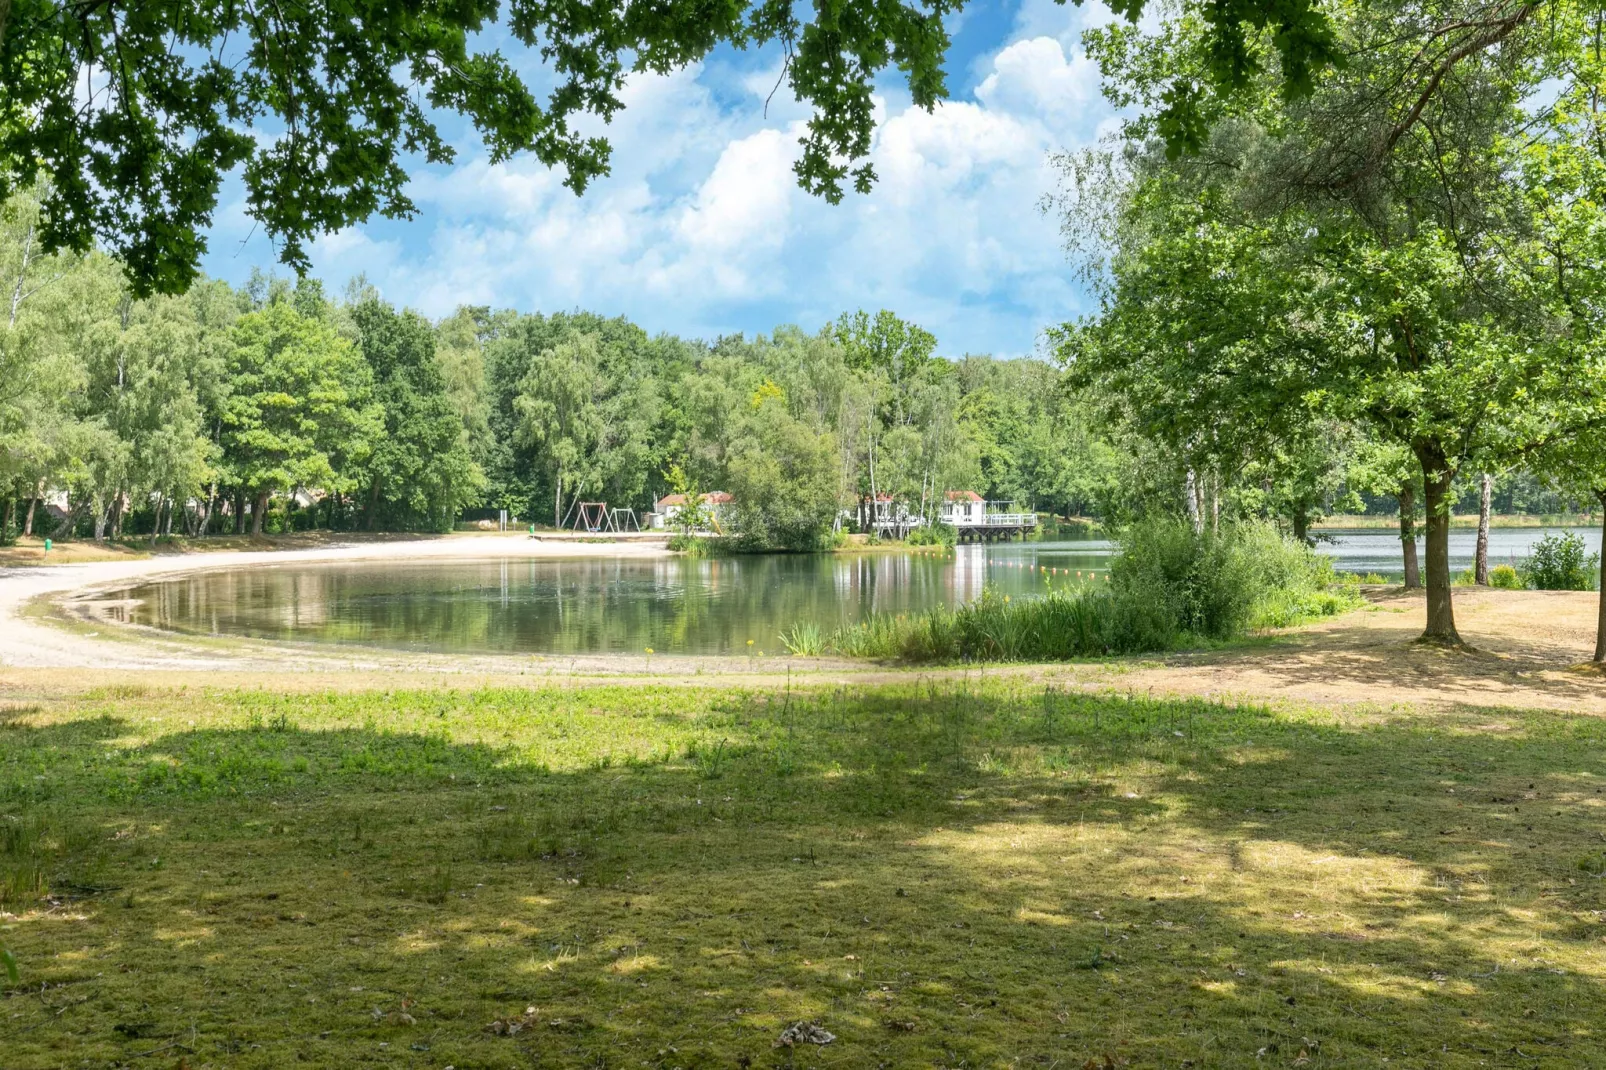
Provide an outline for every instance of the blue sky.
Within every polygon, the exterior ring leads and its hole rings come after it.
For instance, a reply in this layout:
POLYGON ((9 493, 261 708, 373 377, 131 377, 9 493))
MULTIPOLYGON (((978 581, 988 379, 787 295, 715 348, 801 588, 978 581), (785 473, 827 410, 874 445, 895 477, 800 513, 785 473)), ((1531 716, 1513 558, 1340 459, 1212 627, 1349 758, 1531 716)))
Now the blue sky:
MULTIPOLYGON (((895 76, 885 80, 872 159, 881 178, 874 191, 831 206, 798 190, 791 169, 806 111, 782 90, 763 108, 781 70, 781 53, 722 51, 683 73, 633 78, 625 93, 627 107, 606 130, 614 145, 613 172, 577 199, 555 174, 528 157, 492 167, 470 129, 454 116, 441 116, 441 129, 459 150, 451 167, 414 167, 410 193, 420 212, 410 221, 377 220, 318 240, 312 251, 314 271, 335 289, 362 273, 391 300, 438 318, 464 302, 547 312, 580 308, 628 316, 646 329, 697 337, 766 332, 783 323, 816 329, 845 310, 889 308, 935 332, 942 353, 1032 353, 1043 328, 1089 310, 1061 249, 1057 222, 1038 207, 1055 183, 1049 152, 1092 144, 1114 120, 1079 41, 1084 25, 1111 17, 1102 6, 1060 6, 1048 0, 979 3, 956 20, 948 70, 951 99, 932 114, 911 106, 895 76)), ((277 260, 273 244, 245 217, 237 183, 221 205, 204 267, 235 284, 277 260)), ((536 56, 499 42, 535 87, 546 81, 536 56)))

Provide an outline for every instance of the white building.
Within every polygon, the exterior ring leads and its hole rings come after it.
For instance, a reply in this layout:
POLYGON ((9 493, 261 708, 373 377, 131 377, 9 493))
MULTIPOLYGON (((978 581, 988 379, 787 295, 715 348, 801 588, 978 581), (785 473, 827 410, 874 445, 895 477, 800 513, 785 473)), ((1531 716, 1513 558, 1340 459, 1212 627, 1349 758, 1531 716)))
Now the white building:
MULTIPOLYGON (((675 526, 676 519, 686 507, 686 494, 670 494, 658 499, 653 512, 648 515, 649 528, 659 530, 675 526)), ((706 515, 711 517, 716 531, 722 531, 726 524, 733 501, 731 494, 721 491, 712 491, 701 495, 702 505, 706 515)))

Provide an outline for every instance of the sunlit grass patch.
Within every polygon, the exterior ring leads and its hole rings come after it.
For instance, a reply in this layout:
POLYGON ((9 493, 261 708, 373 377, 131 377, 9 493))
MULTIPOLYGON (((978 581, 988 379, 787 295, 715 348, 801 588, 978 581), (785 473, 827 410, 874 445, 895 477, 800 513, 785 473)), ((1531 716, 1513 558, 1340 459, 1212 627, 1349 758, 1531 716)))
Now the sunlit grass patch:
POLYGON ((1590 1066, 1606 1015, 1606 863, 1598 863, 1606 768, 1600 721, 1539 713, 1351 708, 1338 712, 1069 691, 1001 681, 751 692, 644 688, 318 693, 121 691, 47 705, 0 737, 0 862, 24 875, 0 906, 0 935, 24 971, 0 1005, 14 1036, 6 1067, 126 1062, 160 1044, 192 1065, 344 1065, 402 1059, 438 1066, 730 1066, 836 1059, 843 1065, 1022 1066, 1110 1059, 1145 1065, 1504 1065, 1517 1059, 1590 1066), (839 1038, 823 1051, 775 1051, 774 1038, 796 1020, 817 1020, 839 1038))

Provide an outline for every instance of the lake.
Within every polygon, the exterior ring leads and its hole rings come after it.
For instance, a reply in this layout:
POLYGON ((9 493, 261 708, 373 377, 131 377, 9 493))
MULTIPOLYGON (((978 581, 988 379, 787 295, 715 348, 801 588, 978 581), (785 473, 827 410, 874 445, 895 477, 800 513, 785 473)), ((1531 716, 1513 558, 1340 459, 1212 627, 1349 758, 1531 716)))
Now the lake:
MULTIPOLYGON (((1316 532, 1322 540, 1316 549, 1334 558, 1337 570, 1363 574, 1378 573, 1392 580, 1399 580, 1403 574, 1401 545, 1397 529, 1327 529, 1316 532)), ((1600 550, 1601 532, 1598 527, 1576 528, 1491 528, 1488 559, 1492 567, 1503 563, 1515 565, 1530 553, 1532 545, 1543 536, 1571 531, 1581 537, 1591 554, 1600 550)), ((1451 570, 1457 572, 1472 567, 1477 531, 1471 528, 1453 528, 1450 537, 1451 570)), ((1425 568, 1425 546, 1422 538, 1417 539, 1419 558, 1425 568)))
MULTIPOLYGON (((829 630, 877 613, 908 613, 976 599, 985 588, 1013 597, 1044 593, 1056 584, 1104 581, 1112 546, 1103 539, 964 545, 950 551, 645 559, 633 558, 439 560, 266 564, 238 570, 202 572, 113 591, 107 598, 132 600, 128 620, 184 633, 368 645, 432 652, 632 653, 695 654, 780 653, 780 634, 805 621, 829 630)), ((1321 547, 1342 571, 1400 576, 1398 536, 1386 530, 1327 532, 1321 547)), ((1545 529, 1497 529, 1491 533, 1491 563, 1520 558, 1545 529)), ((1456 530, 1452 536, 1452 568, 1469 568, 1475 532, 1456 530)), ((1579 529, 1593 551, 1599 548, 1599 531, 1579 529)))

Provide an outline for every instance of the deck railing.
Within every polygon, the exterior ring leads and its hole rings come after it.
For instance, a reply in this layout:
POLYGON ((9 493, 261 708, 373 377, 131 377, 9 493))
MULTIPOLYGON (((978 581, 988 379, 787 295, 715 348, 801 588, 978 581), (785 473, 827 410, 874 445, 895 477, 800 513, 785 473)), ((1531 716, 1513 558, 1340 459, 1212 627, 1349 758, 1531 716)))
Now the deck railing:
POLYGON ((979 519, 966 514, 947 519, 946 522, 957 528, 972 527, 1035 527, 1037 523, 1036 513, 1026 512, 997 512, 987 514, 979 519))

